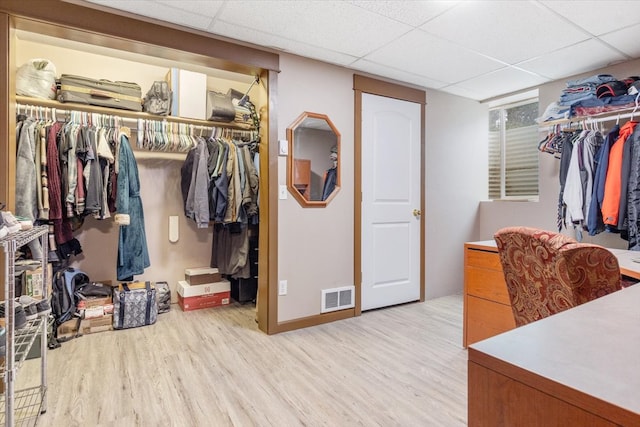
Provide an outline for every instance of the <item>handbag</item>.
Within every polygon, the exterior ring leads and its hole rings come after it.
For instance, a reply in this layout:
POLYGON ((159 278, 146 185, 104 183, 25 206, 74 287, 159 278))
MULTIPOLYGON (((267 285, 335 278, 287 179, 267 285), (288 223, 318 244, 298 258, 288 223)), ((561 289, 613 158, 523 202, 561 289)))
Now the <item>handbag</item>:
POLYGON ((114 329, 125 329, 154 324, 157 319, 158 310, 155 287, 148 281, 144 282, 122 283, 114 291, 113 302, 114 306, 113 323, 114 329))
POLYGON ((236 116, 236 111, 231 96, 228 94, 224 94, 213 91, 208 91, 207 96, 208 109, 212 112, 207 120, 222 122, 232 122, 236 116))
POLYGON ((145 96, 143 103, 143 111, 157 115, 169 115, 171 111, 171 107, 172 93, 169 87, 169 83, 165 81, 155 81, 145 96))

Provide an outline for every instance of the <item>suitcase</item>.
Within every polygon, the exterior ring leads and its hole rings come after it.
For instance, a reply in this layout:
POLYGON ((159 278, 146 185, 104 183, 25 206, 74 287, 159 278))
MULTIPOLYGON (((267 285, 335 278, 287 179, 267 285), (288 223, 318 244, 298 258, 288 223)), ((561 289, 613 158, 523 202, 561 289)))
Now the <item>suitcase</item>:
POLYGON ((141 87, 135 83, 104 80, 98 80, 80 76, 62 74, 60 78, 60 87, 58 95, 58 101, 65 103, 76 103, 137 111, 142 111, 142 100, 141 87))
POLYGON ((126 329, 153 324, 157 321, 158 308, 156 296, 156 289, 149 281, 145 282, 121 283, 118 288, 114 289, 113 302, 114 306, 113 321, 114 329, 126 329))

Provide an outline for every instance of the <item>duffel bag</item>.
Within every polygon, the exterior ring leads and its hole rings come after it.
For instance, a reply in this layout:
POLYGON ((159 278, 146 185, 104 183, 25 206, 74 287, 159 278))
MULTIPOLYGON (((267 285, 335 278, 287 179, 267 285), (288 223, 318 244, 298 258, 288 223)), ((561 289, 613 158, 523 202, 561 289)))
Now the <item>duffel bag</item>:
POLYGON ((114 290, 113 301, 114 306, 113 321, 114 329, 125 329, 154 324, 157 319, 158 310, 155 287, 149 281, 143 282, 122 283, 114 290))
POLYGON ((103 80, 98 80, 85 77, 66 74, 62 74, 60 78, 60 89, 58 95, 58 101, 65 103, 76 103, 99 106, 122 109, 137 111, 142 111, 142 99, 141 88, 137 83, 103 80))

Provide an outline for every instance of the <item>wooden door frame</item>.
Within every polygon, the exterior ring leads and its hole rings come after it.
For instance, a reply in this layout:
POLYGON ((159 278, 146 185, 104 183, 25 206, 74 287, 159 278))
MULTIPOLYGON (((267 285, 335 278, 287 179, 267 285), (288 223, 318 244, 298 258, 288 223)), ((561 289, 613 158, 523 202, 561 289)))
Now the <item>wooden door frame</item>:
POLYGON ((362 278, 362 247, 361 243, 362 235, 362 134, 361 126, 362 122, 362 94, 365 93, 418 103, 421 107, 420 144, 420 209, 422 213, 420 217, 420 301, 425 301, 425 264, 424 260, 425 248, 425 193, 425 129, 426 95, 425 91, 360 75, 355 74, 353 87, 355 99, 354 106, 354 274, 355 296, 355 315, 360 315, 362 311, 361 306, 362 278))
POLYGON ((241 45, 217 38, 208 33, 92 4, 79 4, 74 0, 1 0, 0 5, 0 45, 6 48, 0 62, 0 69, 3 76, 0 80, 0 103, 6 107, 0 115, 0 138, 8 142, 0 151, 0 201, 6 201, 9 210, 13 210, 15 201, 15 154, 15 108, 15 85, 12 78, 15 73, 13 32, 16 28, 60 38, 101 45, 148 55, 251 75, 260 75, 266 87, 267 95, 266 111, 260 111, 266 128, 262 135, 261 146, 267 156, 261 157, 260 198, 259 268, 257 321, 260 329, 269 334, 278 332, 277 309, 277 270, 278 257, 277 232, 278 207, 277 190, 277 142, 277 125, 276 103, 277 77, 279 70, 279 55, 262 49, 241 45))

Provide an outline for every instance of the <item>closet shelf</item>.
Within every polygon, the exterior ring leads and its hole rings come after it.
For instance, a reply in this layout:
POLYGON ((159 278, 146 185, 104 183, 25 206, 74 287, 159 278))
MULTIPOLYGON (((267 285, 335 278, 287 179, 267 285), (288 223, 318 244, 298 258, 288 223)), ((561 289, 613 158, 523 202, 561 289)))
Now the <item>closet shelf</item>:
POLYGON ((161 121, 165 120, 169 122, 182 123, 205 127, 217 127, 244 130, 256 130, 253 126, 247 124, 219 122, 204 120, 184 118, 183 117, 154 115, 146 112, 139 112, 103 107, 74 103, 63 103, 53 100, 49 100, 20 96, 16 96, 16 103, 25 106, 45 107, 63 111, 70 110, 83 112, 103 114, 133 119, 141 119, 161 121))
POLYGON ((580 123, 581 121, 602 122, 628 118, 640 113, 639 112, 633 113, 635 107, 630 107, 628 108, 622 108, 618 110, 604 112, 586 116, 575 116, 567 119, 563 119, 541 122, 539 129, 541 131, 546 131, 556 125, 560 125, 572 123, 580 123))
POLYGON ((23 231, 13 234, 9 234, 3 238, 0 239, 0 246, 9 249, 9 245, 13 244, 15 247, 19 247, 23 246, 27 243, 39 237, 48 233, 48 226, 44 225, 42 226, 36 226, 29 230, 23 231))

